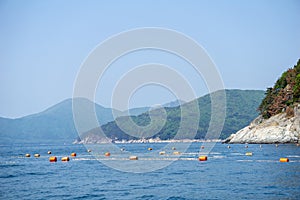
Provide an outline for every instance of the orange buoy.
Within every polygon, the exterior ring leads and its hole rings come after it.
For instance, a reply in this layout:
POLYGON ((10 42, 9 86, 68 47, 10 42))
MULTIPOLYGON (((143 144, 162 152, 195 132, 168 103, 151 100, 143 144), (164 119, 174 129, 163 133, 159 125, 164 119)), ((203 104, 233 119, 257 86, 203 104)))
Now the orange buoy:
POLYGON ((181 153, 182 152, 176 151, 172 153, 175 155, 180 155, 181 153))
POLYGON ((40 157, 40 154, 34 154, 34 157, 40 157))
POLYGON ((136 156, 131 156, 130 155, 129 160, 138 160, 138 157, 136 156))
POLYGON ((150 151, 154 150, 152 148, 148 148, 149 152, 150 151))
POLYGON ((105 156, 109 157, 111 155, 110 152, 106 152, 105 155, 105 156))
POLYGON ((198 160, 199 158, 199 161, 207 161, 207 156, 199 156, 198 160))
POLYGON ((280 158, 280 160, 278 161, 283 162, 289 162, 289 159, 287 158, 280 158))
POLYGON ((49 159, 50 162, 57 162, 57 157, 53 156, 52 155, 49 159))
POLYGON ((67 161, 65 162, 69 161, 69 157, 62 157, 61 161, 65 161, 63 162, 67 161))
POLYGON ((76 157, 76 153, 74 152, 72 153, 71 154, 72 157, 76 157))
POLYGON ((30 154, 25 154, 25 157, 30 157, 30 154))
POLYGON ((50 151, 46 152, 49 154, 52 154, 52 152, 50 151))

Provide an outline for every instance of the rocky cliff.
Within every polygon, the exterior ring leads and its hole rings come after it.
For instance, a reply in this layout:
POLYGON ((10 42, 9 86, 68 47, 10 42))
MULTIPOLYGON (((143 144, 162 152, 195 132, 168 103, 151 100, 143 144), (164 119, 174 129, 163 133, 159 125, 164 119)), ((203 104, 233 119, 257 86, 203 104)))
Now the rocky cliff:
POLYGON ((300 58, 295 66, 282 73, 281 77, 277 80, 272 88, 267 88, 265 97, 258 108, 260 112, 260 116, 253 121, 250 125, 242 129, 235 134, 233 134, 224 141, 228 143, 300 143, 300 58))
POLYGON ((250 125, 242 129, 235 134, 233 134, 225 140, 225 143, 300 143, 300 104, 296 104, 292 110, 285 110, 285 112, 275 115, 265 120, 261 115, 254 120, 250 125))

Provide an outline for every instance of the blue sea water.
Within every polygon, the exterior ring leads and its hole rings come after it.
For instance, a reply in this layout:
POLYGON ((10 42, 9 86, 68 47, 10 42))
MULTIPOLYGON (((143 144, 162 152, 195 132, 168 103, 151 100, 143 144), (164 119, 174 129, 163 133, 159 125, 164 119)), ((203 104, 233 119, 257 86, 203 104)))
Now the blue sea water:
MULTIPOLYGON (((0 146, 0 199, 170 199, 293 199, 300 199, 300 148, 292 144, 279 145, 278 148, 274 145, 257 145, 249 144, 247 149, 243 144, 230 145, 229 149, 227 144, 217 143, 207 156, 209 160, 202 162, 197 160, 201 143, 192 143, 189 149, 177 160, 172 153, 173 149, 164 149, 165 144, 161 143, 151 144, 119 144, 120 149, 140 155, 138 161, 130 161, 126 158, 122 157, 123 151, 118 152, 112 152, 110 157, 105 157, 103 152, 98 156, 99 161, 82 145, 57 145, 25 144, 4 145, 0 146), (161 169, 146 173, 131 173, 119 171, 103 164, 100 159, 110 162, 129 162, 133 163, 162 162, 166 160, 176 160, 168 166, 161 169), (154 154, 148 155, 148 147, 153 148, 153 153, 157 149, 162 149, 166 151, 165 155, 154 154), (54 163, 49 162, 48 150, 52 152, 52 156, 57 156, 58 161, 54 163), (290 163, 279 163, 279 157, 289 157, 290 163), (63 156, 70 156, 70 160, 69 162, 63 162, 59 159, 63 156), (73 159, 70 152, 76 152, 77 156, 73 159), (252 152, 254 156, 246 156, 245 152, 252 152), (25 153, 31 153, 30 159, 25 157, 25 153), (36 152, 42 156, 38 158, 33 157, 36 152), (145 159, 140 154, 145 152, 145 159)), ((91 147, 102 149, 100 144, 91 147)), ((180 146, 180 143, 175 143, 173 147, 180 146)))

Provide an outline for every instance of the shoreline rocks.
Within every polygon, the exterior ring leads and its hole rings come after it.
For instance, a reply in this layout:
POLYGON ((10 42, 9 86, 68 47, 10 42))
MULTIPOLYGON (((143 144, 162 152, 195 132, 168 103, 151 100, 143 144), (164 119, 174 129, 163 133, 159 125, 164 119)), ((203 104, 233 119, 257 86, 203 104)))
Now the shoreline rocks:
POLYGON ((269 118, 264 120, 262 116, 257 117, 250 125, 233 134, 223 141, 225 143, 253 143, 257 144, 284 143, 300 143, 300 105, 295 105, 294 110, 293 116, 287 115, 286 112, 278 114, 269 118))
POLYGON ((180 139, 182 140, 176 139, 162 140, 158 138, 141 139, 133 140, 114 140, 114 141, 110 139, 96 138, 85 137, 83 140, 78 139, 73 142, 73 144, 101 144, 114 143, 118 144, 137 143, 181 143, 179 142, 183 143, 202 142, 221 142, 221 140, 219 139, 203 140, 205 139, 180 139))

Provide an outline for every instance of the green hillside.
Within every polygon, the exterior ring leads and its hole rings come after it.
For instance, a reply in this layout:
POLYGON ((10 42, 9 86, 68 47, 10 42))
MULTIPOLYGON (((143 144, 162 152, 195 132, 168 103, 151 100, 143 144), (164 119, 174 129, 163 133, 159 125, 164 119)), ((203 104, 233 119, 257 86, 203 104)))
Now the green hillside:
MULTIPOLYGON (((252 90, 225 90, 226 94, 226 117, 224 127, 222 132, 220 138, 223 139, 249 124, 258 114, 257 109, 261 101, 264 97, 264 91, 252 90)), ((118 118, 118 122, 123 124, 128 133, 140 134, 138 138, 143 138, 158 137, 164 140, 173 138, 177 132, 180 125, 181 115, 181 111, 180 106, 170 108, 165 108, 167 115, 166 121, 162 129, 154 136, 149 133, 157 131, 150 129, 142 133, 135 133, 139 131, 135 127, 131 127, 129 123, 129 116, 118 118)), ((198 103, 200 111, 200 118, 198 130, 195 138, 200 139, 204 138, 207 132, 211 116, 211 102, 209 94, 194 100, 198 103)), ((136 137, 126 134, 120 129, 115 120, 100 127, 106 136, 114 140, 121 140, 138 139, 136 137)), ((135 123, 141 126, 147 126, 151 121, 148 113, 144 113, 140 115, 131 117, 135 123)), ((81 138, 101 133, 98 127, 83 134, 81 138)), ((191 124, 198 116, 190 116, 191 124)), ((185 130, 187 131, 186 137, 189 138, 189 130, 185 130)), ((157 128, 154 121, 153 129, 157 128)), ((188 105, 186 103, 182 106, 188 105)))

